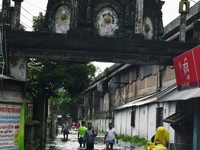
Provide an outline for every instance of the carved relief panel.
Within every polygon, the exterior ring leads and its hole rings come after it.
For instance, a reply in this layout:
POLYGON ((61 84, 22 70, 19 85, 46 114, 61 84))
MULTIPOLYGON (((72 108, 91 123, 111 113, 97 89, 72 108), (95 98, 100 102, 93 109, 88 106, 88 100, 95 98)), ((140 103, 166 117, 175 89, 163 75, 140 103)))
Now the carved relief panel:
POLYGON ((62 6, 58 8, 56 13, 55 16, 55 23, 54 27, 55 25, 54 29, 55 27, 55 33, 67 33, 67 32, 70 28, 71 12, 70 8, 67 6, 62 6))
POLYGON ((128 27, 133 30, 134 30, 134 11, 135 3, 131 3, 131 0, 95 0, 97 1, 93 1, 93 10, 92 8, 94 32, 101 36, 106 36, 108 37, 117 36, 123 27, 124 28, 128 27), (131 11, 130 8, 133 8, 131 11), (132 13, 132 18, 131 16, 132 13))
POLYGON ((119 19, 118 20, 118 16, 115 11, 115 10, 111 9, 113 8, 107 7, 103 7, 105 8, 101 9, 99 13, 97 14, 95 22, 95 27, 97 31, 100 36, 109 36, 107 37, 113 36, 119 27, 117 23, 118 23, 119 19))
POLYGON ((74 0, 72 3, 71 0, 49 0, 47 7, 47 11, 45 17, 45 25, 49 32, 57 33, 61 33, 66 34, 68 30, 70 30, 74 25, 74 19, 77 19, 74 12, 78 11, 76 9, 76 4, 77 6, 76 0, 74 0))

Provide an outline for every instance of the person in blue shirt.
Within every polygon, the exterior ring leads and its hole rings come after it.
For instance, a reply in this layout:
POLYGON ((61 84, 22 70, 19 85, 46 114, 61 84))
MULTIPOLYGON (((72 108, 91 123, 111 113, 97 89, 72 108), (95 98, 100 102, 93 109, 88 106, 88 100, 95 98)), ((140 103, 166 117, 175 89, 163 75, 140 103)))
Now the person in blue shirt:
POLYGON ((95 137, 97 136, 97 132, 93 129, 92 124, 90 121, 88 124, 88 128, 85 133, 84 137, 84 141, 86 144, 86 149, 89 150, 94 150, 94 145, 95 137))

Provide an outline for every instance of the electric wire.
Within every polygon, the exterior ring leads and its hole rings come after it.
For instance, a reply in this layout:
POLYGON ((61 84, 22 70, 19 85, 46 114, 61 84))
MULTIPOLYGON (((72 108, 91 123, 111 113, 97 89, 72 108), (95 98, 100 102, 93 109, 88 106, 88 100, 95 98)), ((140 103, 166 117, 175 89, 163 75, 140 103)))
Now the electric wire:
MULTIPOLYGON (((37 8, 44 11, 45 10, 31 3, 26 0, 23 2, 27 2, 28 4, 37 8)), ((32 24, 33 22, 34 21, 30 19, 25 15, 21 13, 21 16, 25 18, 31 22, 32 24)), ((33 17, 35 16, 33 15, 26 9, 22 6, 21 6, 24 11, 33 17)), ((24 26, 30 28, 32 31, 32 28, 23 22, 24 26)), ((26 22, 26 21, 25 20, 25 22, 26 22)))
POLYGON ((26 18, 26 19, 32 23, 32 20, 31 20, 27 17, 21 13, 22 16, 26 18))
POLYGON ((23 2, 26 2, 35 7, 41 10, 45 11, 45 10, 31 3, 26 0, 23 2))
POLYGON ((29 14, 33 17, 33 15, 31 13, 21 6, 22 8, 23 9, 29 14))

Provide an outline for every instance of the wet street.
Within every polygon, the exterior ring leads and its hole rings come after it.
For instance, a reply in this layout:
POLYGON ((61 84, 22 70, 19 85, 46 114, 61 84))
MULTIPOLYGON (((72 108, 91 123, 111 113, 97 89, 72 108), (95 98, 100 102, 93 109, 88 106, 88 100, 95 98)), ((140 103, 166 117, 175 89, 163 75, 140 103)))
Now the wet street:
MULTIPOLYGON (((58 134, 56 138, 57 139, 51 140, 46 144, 46 146, 45 150, 79 150, 83 149, 84 150, 84 148, 79 148, 78 137, 77 131, 75 130, 70 130, 70 135, 69 133, 68 140, 66 141, 62 141, 63 136, 60 131, 60 129, 59 128, 58 134)), ((119 140, 119 143, 114 145, 114 150, 145 150, 145 148, 144 147, 140 147, 138 148, 133 145, 130 144, 130 143, 119 140)), ((105 150, 105 144, 103 143, 104 135, 98 135, 96 138, 94 148, 96 150, 105 150)))

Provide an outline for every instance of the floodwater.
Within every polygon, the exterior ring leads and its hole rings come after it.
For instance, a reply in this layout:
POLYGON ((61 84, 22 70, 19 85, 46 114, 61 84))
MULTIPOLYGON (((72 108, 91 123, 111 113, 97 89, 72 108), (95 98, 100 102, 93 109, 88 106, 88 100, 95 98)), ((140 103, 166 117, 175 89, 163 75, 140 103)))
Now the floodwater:
MULTIPOLYGON (((78 138, 78 134, 76 130, 70 130, 70 134, 68 135, 68 139, 67 141, 63 141, 63 136, 60 131, 60 129, 59 129, 57 137, 54 140, 50 140, 46 145, 46 146, 45 150, 86 150, 83 148, 79 148, 78 138)), ((145 148, 143 147, 136 147, 128 142, 124 142, 120 140, 117 142, 119 142, 118 144, 114 144, 113 149, 114 150, 145 150, 145 148)), ((95 140, 94 150, 105 150, 105 144, 103 142, 104 136, 102 135, 98 135, 95 140)))

